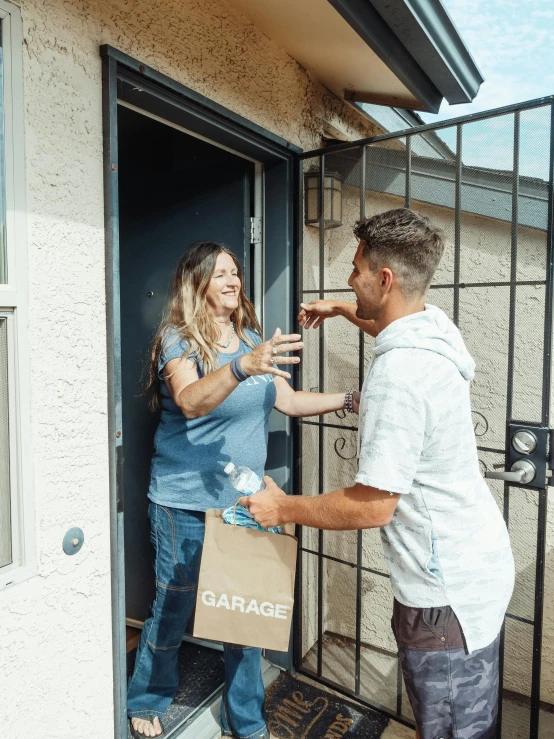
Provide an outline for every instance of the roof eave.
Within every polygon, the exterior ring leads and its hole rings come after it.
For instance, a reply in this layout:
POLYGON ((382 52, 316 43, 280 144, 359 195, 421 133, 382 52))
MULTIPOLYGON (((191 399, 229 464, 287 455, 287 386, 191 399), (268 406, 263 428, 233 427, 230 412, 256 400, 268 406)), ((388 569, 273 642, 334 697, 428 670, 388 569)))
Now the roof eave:
POLYGON ((439 0, 376 0, 327 0, 421 103, 422 108, 430 112, 438 112, 443 98, 452 104, 472 101, 477 94, 483 78, 448 14, 439 0))
POLYGON ((469 103, 475 98, 484 79, 474 60, 447 11, 440 0, 369 0, 373 6, 392 31, 396 34, 416 62, 450 104, 469 103))
POLYGON ((443 96, 415 61, 412 56, 373 6, 368 0, 327 0, 336 10, 398 78, 422 105, 423 109, 433 112, 438 112, 443 96))

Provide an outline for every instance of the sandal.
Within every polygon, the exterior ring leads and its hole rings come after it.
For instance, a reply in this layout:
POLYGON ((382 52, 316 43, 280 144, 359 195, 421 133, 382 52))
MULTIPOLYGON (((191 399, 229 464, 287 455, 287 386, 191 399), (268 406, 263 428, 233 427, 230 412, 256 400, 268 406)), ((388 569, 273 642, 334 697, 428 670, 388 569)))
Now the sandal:
POLYGON ((132 736, 135 739, 159 739, 165 735, 165 731, 162 723, 158 716, 151 715, 147 715, 143 716, 137 717, 143 720, 148 721, 153 724, 154 717, 159 719, 162 732, 155 737, 147 737, 145 734, 141 733, 134 729, 131 718, 129 724, 132 736))

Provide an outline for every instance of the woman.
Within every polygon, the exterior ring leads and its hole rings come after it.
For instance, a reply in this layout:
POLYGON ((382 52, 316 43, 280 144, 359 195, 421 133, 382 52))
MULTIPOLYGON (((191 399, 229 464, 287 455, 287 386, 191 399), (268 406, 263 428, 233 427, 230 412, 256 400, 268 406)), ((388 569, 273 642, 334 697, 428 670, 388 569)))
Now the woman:
MULTIPOLYGON (((187 250, 177 267, 168 308, 152 346, 148 389, 153 392, 153 409, 162 408, 156 436, 149 491, 151 536, 155 551, 156 596, 142 633, 133 675, 128 685, 128 707, 133 737, 154 737, 163 734, 160 718, 171 704, 178 686, 177 652, 194 607, 204 532, 204 512, 211 508, 226 509, 238 496, 223 471, 229 461, 250 467, 262 478, 266 459, 269 415, 273 407, 290 416, 318 415, 345 408, 352 410, 352 393, 324 394, 294 392, 287 382, 291 375, 277 366, 297 364, 300 358, 282 356, 301 349, 300 335, 281 335, 279 328, 270 341, 262 342, 261 330, 252 307, 243 292, 241 268, 236 258, 223 244, 201 241, 187 250)), ((266 739, 270 736, 264 720, 264 696, 259 649, 224 644, 224 656, 226 680, 221 715, 223 735, 246 739, 266 739)))

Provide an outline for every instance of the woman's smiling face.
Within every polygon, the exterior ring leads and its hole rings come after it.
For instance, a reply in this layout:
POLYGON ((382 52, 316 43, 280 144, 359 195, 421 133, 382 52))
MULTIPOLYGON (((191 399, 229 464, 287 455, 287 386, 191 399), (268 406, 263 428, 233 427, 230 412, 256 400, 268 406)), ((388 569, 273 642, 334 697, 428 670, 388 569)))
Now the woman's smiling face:
POLYGON ((215 268, 210 281, 206 295, 207 302, 215 316, 230 316, 238 307, 241 282, 238 273, 238 268, 232 257, 226 253, 220 253, 217 258, 215 268))

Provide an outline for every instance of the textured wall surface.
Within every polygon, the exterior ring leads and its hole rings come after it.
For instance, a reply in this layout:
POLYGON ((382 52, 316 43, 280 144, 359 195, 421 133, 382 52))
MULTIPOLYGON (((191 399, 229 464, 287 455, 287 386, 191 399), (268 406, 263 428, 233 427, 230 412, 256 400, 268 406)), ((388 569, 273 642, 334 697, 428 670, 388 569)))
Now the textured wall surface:
POLYGON ((77 739, 95 734, 103 739, 113 735, 107 436, 101 92, 100 44, 107 42, 302 147, 319 147, 323 118, 355 137, 374 133, 368 123, 311 78, 296 62, 221 1, 171 0, 160 5, 125 1, 22 0, 27 201, 28 205, 31 369, 36 523, 39 563, 38 576, 1 594, 0 679, 4 720, 12 736, 22 739, 39 736, 49 739, 77 739), (68 557, 61 550, 62 535, 73 524, 84 528, 86 542, 79 555, 68 557))
MULTIPOLYGON (((503 449, 505 432, 509 303, 509 288, 502 287, 462 289, 460 297, 460 326, 469 350, 476 360, 478 372, 472 388, 475 428, 480 446, 503 449)), ((517 287, 513 417, 532 422, 540 421, 542 381, 542 337, 544 322, 544 286, 517 287)), ((460 279, 469 283, 507 281, 510 271, 510 224, 464 213, 461 228, 462 250, 460 279)), ((537 516, 537 494, 533 491, 513 488, 510 501, 510 532, 518 576, 509 612, 524 618, 533 619, 537 516)), ((326 290, 346 288, 356 244, 351 227, 360 216, 360 188, 343 186, 343 226, 325 232, 323 273, 326 290)), ((324 361, 324 390, 333 392, 358 386, 358 330, 341 318, 324 323, 326 351, 324 361)), ((355 638, 356 576, 354 568, 327 560, 324 575, 325 607, 324 628, 331 632, 355 638)), ((362 642, 395 652, 395 644, 390 625, 392 595, 388 579, 364 572, 362 579, 362 642)), ((356 473, 356 431, 327 428, 324 432, 324 491, 350 484, 356 473)), ((532 629, 511 619, 506 630, 506 688, 529 695, 531 682, 532 629)), ((554 598, 554 506, 551 500, 547 542, 547 565, 544 619, 542 698, 554 703, 554 618, 551 611, 554 598)), ((518 280, 544 280, 546 244, 544 231, 521 227, 518 233, 518 280)), ((454 223, 452 210, 415 202, 413 206, 445 230, 447 248, 435 279, 436 284, 452 283, 454 223)), ((318 484, 318 436, 315 427, 303 427, 303 492, 316 494, 318 484)), ((319 284, 319 231, 311 227, 304 227, 304 290, 315 290, 319 284)), ((306 388, 319 387, 319 331, 307 331, 303 356, 303 381, 306 388)), ((351 562, 356 563, 357 534, 353 532, 325 532, 324 553, 351 562)), ((363 566, 387 572, 377 530, 362 533, 363 566)), ((367 216, 404 205, 399 198, 368 192, 365 204, 367 216)), ((317 610, 317 558, 308 554, 305 570, 309 580, 310 607, 317 610)), ((429 300, 453 316, 453 289, 431 289, 429 300)), ((304 648, 308 651, 317 637, 317 615, 304 611, 304 648)), ((480 453, 482 469, 504 461, 503 454, 480 453)), ((340 426, 358 425, 355 417, 338 418, 334 413, 325 420, 340 426)), ((503 483, 488 481, 498 503, 502 507, 503 483)), ((365 366, 370 362, 372 338, 366 337, 365 366)), ((329 292, 327 298, 352 300, 351 295, 329 292)), ((308 535, 312 550, 317 551, 318 541, 315 533, 308 535)), ((387 666, 392 680, 394 664, 387 666)), ((325 648, 337 648, 331 641, 325 648)))

